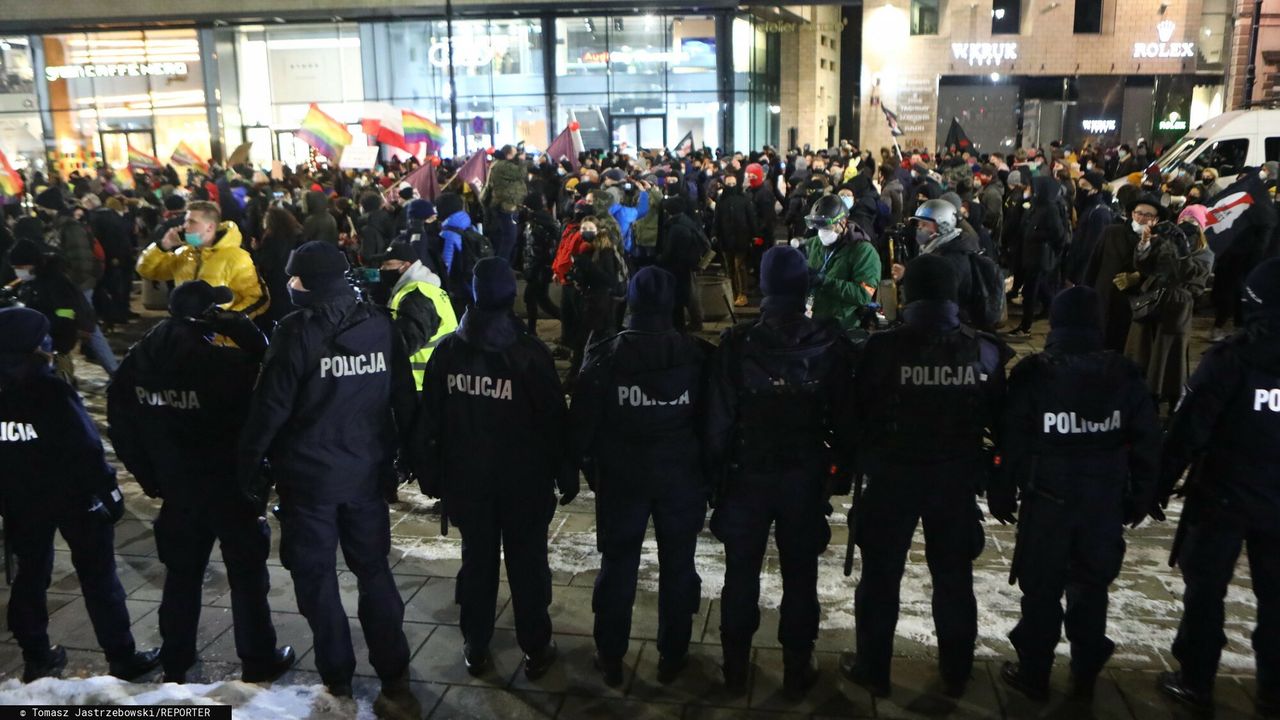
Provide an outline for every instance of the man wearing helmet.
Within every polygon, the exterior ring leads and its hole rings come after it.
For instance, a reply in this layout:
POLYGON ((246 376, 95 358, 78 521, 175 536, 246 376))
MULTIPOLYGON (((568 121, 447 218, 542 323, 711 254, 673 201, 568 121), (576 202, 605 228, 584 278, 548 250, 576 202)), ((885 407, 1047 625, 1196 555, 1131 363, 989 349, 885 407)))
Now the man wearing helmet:
POLYGON ((805 220, 808 228, 817 232, 806 241, 805 250, 808 259, 810 287, 807 305, 813 318, 833 318, 847 331, 859 327, 859 312, 873 300, 877 284, 881 277, 881 265, 878 253, 863 230, 849 220, 847 207, 837 195, 823 195, 814 204, 805 220))
MULTIPOLYGON (((976 237, 962 232, 956 206, 944 199, 932 199, 924 202, 918 207, 911 221, 915 228, 919 254, 934 254, 945 260, 954 269, 958 286, 958 302, 963 322, 984 330, 994 329, 992 323, 971 316, 974 308, 980 306, 981 287, 975 285, 970 256, 980 252, 976 237)), ((902 275, 901 265, 894 265, 893 278, 900 280, 902 275)))

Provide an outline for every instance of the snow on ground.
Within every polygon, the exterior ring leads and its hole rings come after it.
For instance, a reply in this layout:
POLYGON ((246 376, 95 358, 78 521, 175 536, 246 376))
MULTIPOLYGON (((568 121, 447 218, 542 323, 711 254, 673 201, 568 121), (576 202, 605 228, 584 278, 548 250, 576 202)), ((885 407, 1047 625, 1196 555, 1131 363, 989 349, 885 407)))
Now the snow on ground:
MULTIPOLYGON (((1108 634, 1118 645, 1113 662, 1139 667, 1164 667, 1181 613, 1182 578, 1167 568, 1168 542, 1150 538, 1130 539, 1123 573, 1113 585, 1110 594, 1108 634)), ((974 567, 974 583, 979 615, 978 657, 987 658, 1012 657, 1013 651, 1006 637, 1020 617, 1020 591, 1008 583, 1008 562, 1001 559, 1012 554, 1009 536, 991 533, 989 524, 985 554, 974 567)), ((896 636, 936 654, 936 641, 931 608, 931 580, 925 563, 912 560, 907 564, 901 588, 901 607, 896 636)), ((844 546, 833 544, 820 559, 818 588, 824 630, 847 631, 854 629, 854 590, 860 569, 856 563, 853 577, 845 578, 842 571, 844 546)), ((551 571, 571 574, 595 572, 600 568, 595 532, 566 530, 566 514, 558 514, 550 530, 549 559, 551 571)), ((1229 587, 1227 602, 1250 612, 1247 623, 1230 623, 1225 631, 1231 644, 1223 653, 1222 669, 1232 672, 1253 672, 1254 665, 1249 638, 1256 602, 1250 590, 1235 584, 1229 587)), ((695 555, 703 599, 719 600, 725 570, 722 544, 706 530, 700 536, 695 555)), ((393 537, 393 544, 406 555, 425 560, 459 559, 461 539, 455 529, 448 537, 393 537)), ((771 551, 761 576, 761 606, 776 611, 781 603, 782 590, 776 555, 771 551)), ((656 541, 650 536, 642 546, 639 589, 657 592, 658 565, 656 541)), ((422 512, 430 502, 425 497, 409 497, 401 496, 422 512)), ((1170 508, 1169 532, 1177 522, 1177 508, 1170 508)), ((1061 657, 1069 656, 1069 647, 1064 640, 1057 649, 1061 657)), ((836 512, 831 521, 838 523, 843 512, 836 512)), ((924 543, 918 528, 916 542, 924 543)))
POLYGON ((89 678, 57 679, 46 678, 26 685, 15 679, 0 684, 0 705, 182 705, 232 705, 237 720, 278 720, 282 718, 307 718, 311 720, 336 720, 355 717, 365 720, 375 717, 369 702, 334 698, 320 685, 266 687, 234 681, 211 684, 154 684, 132 683, 107 676, 89 678))

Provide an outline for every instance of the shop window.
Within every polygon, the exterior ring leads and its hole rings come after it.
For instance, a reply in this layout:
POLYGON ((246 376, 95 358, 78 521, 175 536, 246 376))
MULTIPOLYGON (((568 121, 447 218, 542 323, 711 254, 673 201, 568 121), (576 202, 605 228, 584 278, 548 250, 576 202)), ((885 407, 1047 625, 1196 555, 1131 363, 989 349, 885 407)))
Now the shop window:
POLYGON ((1100 33, 1102 28, 1103 8, 1104 0, 1076 0, 1074 15, 1074 24, 1073 33, 1078 34, 1095 34, 1100 33))
POLYGON ((1198 70, 1220 70, 1223 65, 1223 58, 1231 26, 1232 3, 1227 0, 1205 0, 1201 14, 1201 25, 1196 42, 1198 70))
POLYGON ((1021 0, 994 0, 992 12, 992 34, 1020 34, 1021 8, 1021 0))
POLYGON ((939 31, 940 9, 940 0, 911 0, 910 8, 911 24, 911 35, 936 35, 939 31))
POLYGON ((1245 166, 1248 154, 1249 140, 1241 138, 1217 141, 1204 150, 1193 162, 1201 167, 1212 167, 1218 170, 1220 176, 1238 173, 1241 168, 1245 166))
POLYGON ((37 100, 34 74, 28 42, 25 37, 0 38, 0 106, 3 110, 0 114, 0 136, 3 140, 4 149, 11 163, 18 167, 44 168, 44 149, 42 125, 37 109, 37 100))

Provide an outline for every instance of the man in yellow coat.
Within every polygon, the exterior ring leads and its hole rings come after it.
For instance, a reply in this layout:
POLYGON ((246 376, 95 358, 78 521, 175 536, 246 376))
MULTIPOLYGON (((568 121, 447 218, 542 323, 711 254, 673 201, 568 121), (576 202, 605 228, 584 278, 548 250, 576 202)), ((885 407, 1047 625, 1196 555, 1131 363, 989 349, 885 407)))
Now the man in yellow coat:
POLYGON ((260 279, 250 254, 241 247, 242 235, 234 222, 222 222, 218 206, 212 202, 198 201, 188 204, 185 224, 181 229, 174 227, 157 243, 153 243, 144 250, 137 263, 137 272, 144 278, 156 281, 173 281, 178 285, 193 280, 203 280, 213 286, 226 286, 232 291, 233 300, 225 309, 242 312, 253 318, 268 309, 270 297, 260 279))

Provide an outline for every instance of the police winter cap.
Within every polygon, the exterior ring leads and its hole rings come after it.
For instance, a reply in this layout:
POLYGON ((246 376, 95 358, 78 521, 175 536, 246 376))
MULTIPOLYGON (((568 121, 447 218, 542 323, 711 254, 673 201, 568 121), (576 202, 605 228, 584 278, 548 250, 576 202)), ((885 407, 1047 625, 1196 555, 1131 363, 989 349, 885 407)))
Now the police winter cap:
POLYGON ((947 301, 956 302, 958 298, 958 280, 951 264, 944 258, 932 254, 920 255, 908 263, 902 281, 905 298, 908 303, 924 300, 929 301, 947 301))
POLYGON ((1248 276, 1245 287, 1244 300, 1247 311, 1251 313, 1263 311, 1271 315, 1280 315, 1280 258, 1271 258, 1259 264, 1248 276))
POLYGON ((437 215, 436 207, 428 200, 422 199, 415 199, 408 204, 406 209, 407 215, 410 220, 424 220, 437 215))
POLYGON ((182 284, 175 288, 169 299, 169 311, 171 316, 177 318, 192 318, 199 317, 214 306, 230 303, 233 299, 233 292, 226 286, 212 286, 204 280, 193 280, 182 284))
POLYGON ((27 354, 41 348, 50 328, 50 323, 44 314, 26 307, 11 307, 0 310, 0 353, 27 354))
POLYGON ((516 293, 516 281, 514 273, 506 260, 500 257, 490 257, 479 261, 474 267, 473 293, 476 307, 481 310, 502 310, 512 307, 516 293))
POLYGON ((1054 329, 1101 329, 1101 311, 1097 292, 1092 287, 1078 285, 1061 292, 1053 299, 1049 313, 1050 327, 1054 329))
POLYGON ((447 218, 455 213, 465 209, 465 204, 461 196, 455 193, 443 193, 436 199, 436 208, 440 217, 447 218))
POLYGON ((633 314, 671 315, 675 300, 675 277, 666 270, 653 266, 647 266, 634 273, 628 287, 627 298, 628 306, 633 314))
POLYGON ((783 296, 802 297, 808 292, 808 266, 805 257, 798 249, 785 245, 773 246, 766 251, 761 261, 760 280, 761 290, 765 296, 783 296))
POLYGON ((285 268, 287 275, 302 277, 304 285, 308 286, 307 277, 338 276, 345 274, 349 267, 346 257, 336 245, 320 241, 311 241, 303 244, 291 253, 285 268))

